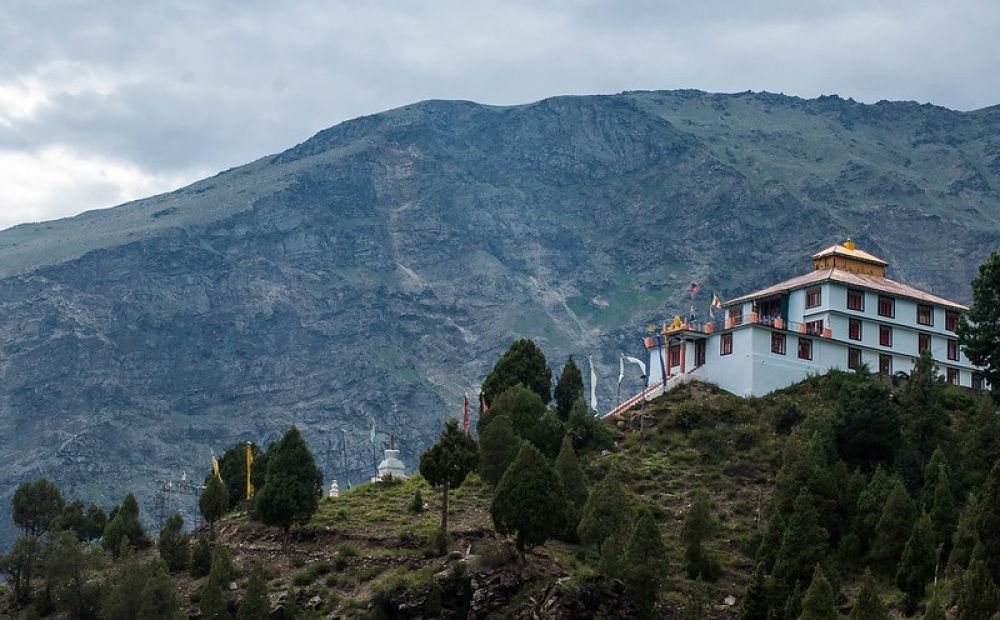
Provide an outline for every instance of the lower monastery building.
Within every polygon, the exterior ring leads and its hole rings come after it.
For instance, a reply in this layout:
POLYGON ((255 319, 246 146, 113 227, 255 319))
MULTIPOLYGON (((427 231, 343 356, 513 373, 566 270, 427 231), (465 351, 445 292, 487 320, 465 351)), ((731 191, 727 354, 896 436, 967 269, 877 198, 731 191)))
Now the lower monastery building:
POLYGON ((723 303, 724 320, 708 323, 686 322, 679 319, 644 340, 648 356, 646 396, 650 397, 693 378, 703 379, 740 396, 760 396, 832 369, 854 369, 866 364, 871 371, 886 375, 910 371, 922 351, 929 351, 948 382, 978 390, 985 387, 978 368, 961 352, 956 335, 958 316, 969 308, 885 277, 887 262, 861 250, 850 240, 813 254, 813 271, 723 303))

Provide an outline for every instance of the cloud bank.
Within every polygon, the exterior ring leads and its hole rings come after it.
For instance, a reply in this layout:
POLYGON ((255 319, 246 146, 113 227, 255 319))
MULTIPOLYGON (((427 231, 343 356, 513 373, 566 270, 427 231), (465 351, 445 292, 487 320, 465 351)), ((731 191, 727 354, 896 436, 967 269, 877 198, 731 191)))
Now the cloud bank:
POLYGON ((1000 42, 1000 5, 989 0, 832 2, 674 2, 653 0, 475 3, 466 1, 386 2, 309 1, 282 3, 256 1, 105 3, 16 0, 0 7, 0 227, 74 214, 169 190, 212 173, 283 149, 336 122, 428 98, 468 99, 493 104, 521 103, 559 94, 609 93, 632 89, 697 88, 712 91, 766 90, 808 97, 834 93, 862 101, 905 99, 970 110, 1000 103, 1000 42))

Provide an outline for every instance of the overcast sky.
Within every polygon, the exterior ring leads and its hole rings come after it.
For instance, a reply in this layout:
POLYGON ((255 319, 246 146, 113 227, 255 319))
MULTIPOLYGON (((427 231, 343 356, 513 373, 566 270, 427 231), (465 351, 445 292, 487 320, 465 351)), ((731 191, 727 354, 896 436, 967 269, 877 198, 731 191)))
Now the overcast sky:
POLYGON ((631 89, 695 88, 712 91, 765 90, 808 97, 831 93, 867 102, 908 99, 967 111, 1000 103, 1000 3, 994 0, 878 1, 735 0, 730 2, 606 1, 422 1, 280 2, 251 0, 170 2, 4 0, 0 5, 0 229, 17 223, 62 217, 176 188, 213 173, 286 148, 339 121, 428 98, 466 99, 495 104, 521 103, 559 94, 611 93, 631 89))

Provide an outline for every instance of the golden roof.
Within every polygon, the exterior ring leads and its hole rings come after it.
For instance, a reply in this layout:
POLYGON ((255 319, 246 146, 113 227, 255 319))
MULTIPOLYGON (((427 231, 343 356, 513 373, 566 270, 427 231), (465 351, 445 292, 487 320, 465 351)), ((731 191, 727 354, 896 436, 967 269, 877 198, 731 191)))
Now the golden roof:
POLYGON ((853 242, 849 238, 845 244, 835 244, 816 253, 811 256, 814 261, 820 259, 832 256, 841 256, 863 262, 879 265, 884 267, 889 265, 888 262, 867 252, 856 248, 853 242))

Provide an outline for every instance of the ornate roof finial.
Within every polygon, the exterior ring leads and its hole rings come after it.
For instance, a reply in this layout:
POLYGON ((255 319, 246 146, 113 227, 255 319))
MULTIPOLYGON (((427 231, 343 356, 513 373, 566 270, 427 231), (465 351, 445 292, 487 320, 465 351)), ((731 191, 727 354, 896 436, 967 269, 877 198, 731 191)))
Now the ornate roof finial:
POLYGON ((855 250, 856 246, 855 242, 853 241, 851 237, 848 237, 844 245, 845 248, 852 251, 855 250))

